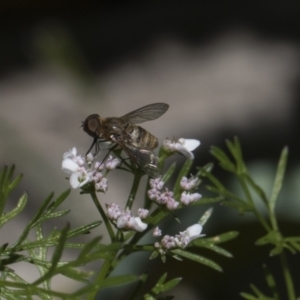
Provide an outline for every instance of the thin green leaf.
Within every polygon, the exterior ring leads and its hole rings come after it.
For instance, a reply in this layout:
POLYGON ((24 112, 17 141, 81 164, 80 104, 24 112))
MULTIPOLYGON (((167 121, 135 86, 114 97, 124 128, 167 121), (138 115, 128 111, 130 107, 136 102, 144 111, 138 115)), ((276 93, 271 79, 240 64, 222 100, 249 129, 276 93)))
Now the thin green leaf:
POLYGON ((199 168, 200 171, 201 169, 202 175, 203 173, 202 177, 207 177, 215 186, 216 187, 217 187, 219 191, 226 191, 226 189, 224 185, 214 176, 209 172, 208 172, 204 169, 203 168, 199 168))
POLYGON ((250 212, 253 211, 253 207, 251 203, 245 202, 241 200, 232 199, 230 200, 226 200, 222 201, 222 204, 226 206, 231 207, 236 209, 242 214, 246 212, 250 212))
POLYGON ((274 230, 268 233, 264 236, 258 239, 255 244, 261 246, 261 245, 272 244, 277 245, 275 244, 282 243, 282 238, 279 232, 274 230))
POLYGON ((199 225, 200 223, 203 227, 204 226, 206 222, 207 222, 211 215, 213 211, 213 208, 209 208, 202 216, 199 221, 199 225))
POLYGON ((60 261, 64 248, 64 244, 65 244, 67 239, 67 235, 69 230, 70 225, 68 223, 61 231, 61 233, 58 243, 54 252, 52 256, 51 265, 51 266, 46 274, 34 282, 33 285, 37 285, 48 279, 52 277, 57 266, 60 261))
POLYGON ((239 141, 235 136, 233 143, 232 141, 228 140, 225 141, 228 148, 230 152, 234 158, 235 159, 237 168, 236 169, 237 174, 242 174, 246 172, 246 168, 244 163, 243 160, 241 148, 239 141))
POLYGON ((274 299, 267 296, 262 293, 255 285, 251 284, 250 285, 250 286, 253 292, 257 295, 259 300, 274 300, 274 299))
POLYGON ((295 250, 293 246, 287 243, 285 243, 284 242, 283 247, 289 250, 292 254, 296 254, 297 250, 295 250))
POLYGON ((208 238, 206 239, 216 244, 223 243, 231 240, 235 238, 239 235, 239 232, 235 231, 231 231, 229 232, 223 233, 214 237, 210 238, 208 238))
POLYGON ((212 172, 214 165, 213 163, 208 163, 202 167, 197 167, 198 171, 199 172, 197 172, 195 177, 204 177, 205 173, 204 175, 203 172, 208 173, 212 172))
POLYGON ((169 180, 172 176, 176 168, 176 164, 175 162, 171 164, 171 165, 162 177, 161 180, 166 183, 166 182, 170 181, 169 180))
POLYGON ((68 234, 68 238, 74 237, 85 234, 86 233, 99 226, 102 222, 103 221, 96 221, 86 225, 84 225, 82 226, 69 231, 68 234))
POLYGON ((288 155, 288 147, 284 147, 281 153, 278 165, 276 174, 273 188, 270 200, 270 208, 273 213, 275 206, 275 204, 279 194, 282 187, 282 184, 284 177, 287 161, 288 155))
MULTIPOLYGON (((0 190, 2 191, 6 185, 7 181, 8 170, 8 166, 6 164, 1 171, 0 180, 0 185, 1 189, 0 190)), ((14 169, 14 166, 13 167, 14 169)))
MULTIPOLYGON (((21 181, 23 177, 23 175, 21 174, 17 176, 9 185, 7 189, 7 193, 9 193, 16 188, 21 181)), ((10 175, 8 176, 10 177, 10 175)), ((10 180, 12 179, 8 179, 10 180)))
POLYGON ((164 284, 165 281, 167 277, 167 272, 163 274, 159 279, 156 284, 156 285, 160 285, 164 284))
POLYGON ((65 276, 69 278, 83 283, 90 284, 90 280, 87 279, 87 277, 89 277, 95 272, 89 271, 91 272, 86 271, 82 271, 77 269, 71 268, 69 268, 61 272, 60 273, 65 276))
POLYGON ((4 252, 8 245, 8 243, 3 244, 0 248, 0 255, 4 252))
POLYGON ((249 300, 260 300, 258 298, 253 296, 253 295, 246 293, 240 293, 240 294, 244 299, 249 300))
MULTIPOLYGON (((219 159, 219 164, 223 169, 228 171, 229 172, 234 173, 235 171, 235 165, 234 165, 230 162, 225 160, 221 160, 224 159, 220 156, 219 156, 217 151, 211 151, 212 154, 218 159, 219 159)), ((217 149, 223 152, 224 153, 223 151, 218 148, 217 149)))
POLYGON ((203 264, 212 268, 216 270, 221 272, 222 270, 222 268, 216 263, 202 256, 179 249, 175 249, 175 250, 170 251, 182 257, 184 257, 197 262, 203 264))
POLYGON ((207 243, 203 242, 203 239, 197 239, 193 241, 192 244, 193 245, 200 247, 206 248, 211 250, 214 251, 214 252, 229 258, 233 257, 233 255, 231 253, 224 249, 220 247, 210 243, 207 243))
POLYGON ((14 280, 13 281, 21 283, 28 284, 26 281, 12 270, 11 272, 7 272, 8 276, 7 275, 8 279, 14 280))
POLYGON ((44 221, 52 218, 56 218, 61 217, 69 213, 70 211, 70 209, 66 210, 64 210, 56 212, 44 214, 46 215, 40 219, 42 220, 40 221, 44 222, 44 221))
POLYGON ((99 288, 102 289, 102 288, 106 288, 114 286, 122 285, 132 283, 138 280, 139 279, 138 276, 134 275, 120 275, 122 276, 117 276, 108 278, 103 281, 99 284, 99 288))
POLYGON ((298 242, 290 241, 286 241, 285 244, 288 243, 290 243, 293 248, 297 251, 300 252, 300 244, 298 242))
POLYGON ((0 182, 0 216, 2 216, 6 203, 7 199, 7 196, 5 192, 4 179, 5 181, 5 168, 4 168, 1 173, 0 182))
POLYGON ((1 268, 2 268, 7 265, 10 265, 14 263, 21 262, 19 261, 24 261, 26 258, 22 255, 20 255, 16 253, 14 253, 10 254, 7 258, 5 258, 0 261, 1 263, 1 268))
POLYGON ((162 290, 161 288, 161 293, 167 292, 168 291, 172 289, 178 285, 182 279, 181 277, 177 277, 179 278, 175 278, 171 280, 164 284, 162 290))
POLYGON ((98 243, 100 239, 100 237, 97 237, 92 240, 92 241, 87 244, 86 245, 80 253, 78 257, 78 259, 82 258, 89 254, 94 248, 98 243))
POLYGON ((250 185, 256 193, 263 201, 267 206, 268 203, 268 199, 265 193, 261 187, 255 183, 253 179, 250 177, 248 173, 246 174, 244 174, 243 177, 250 185))
POLYGON ((175 181, 173 192, 174 190, 174 194, 175 200, 179 194, 179 193, 181 189, 180 184, 180 180, 181 182, 182 177, 187 176, 192 166, 193 162, 193 160, 191 159, 187 159, 181 169, 177 177, 176 182, 175 181))
POLYGON ((270 251, 270 256, 274 256, 279 254, 283 251, 283 247, 280 245, 277 246, 270 251))
POLYGON ((3 214, 0 218, 0 227, 13 218, 17 215, 25 208, 27 201, 27 195, 26 193, 22 195, 18 202, 16 207, 9 212, 5 214, 3 214))
POLYGON ((277 288, 275 280, 272 274, 269 269, 268 269, 266 265, 263 265, 263 269, 264 271, 265 277, 267 284, 269 287, 273 295, 274 299, 275 300, 280 300, 279 294, 277 288))
POLYGON ((120 285, 129 284, 134 282, 138 280, 139 278, 135 275, 122 275, 120 276, 110 277, 100 282, 96 282, 92 283, 89 285, 82 288, 73 294, 73 296, 81 296, 93 290, 97 290, 98 291, 104 288, 114 287, 120 285))
POLYGON ((201 198, 201 199, 197 201, 192 203, 191 205, 200 205, 207 204, 216 203, 221 201, 225 198, 221 197, 205 197, 201 198))
POLYGON ((59 207, 64 200, 68 197, 71 191, 69 188, 68 190, 64 191, 55 201, 51 203, 47 209, 46 214, 50 214, 52 212, 58 207, 59 207))
POLYGON ((30 231, 36 224, 35 224, 40 218, 43 214, 45 209, 46 208, 53 197, 53 193, 51 193, 44 201, 36 214, 30 222, 25 228, 22 233, 17 242, 12 248, 16 251, 17 251, 17 249, 23 242, 27 237, 30 231))
POLYGON ((236 168, 230 159, 226 154, 224 151, 219 148, 215 146, 212 146, 210 150, 210 152, 215 158, 219 160, 219 162, 230 166, 231 165, 234 170, 236 168))
POLYGON ((142 288, 145 284, 146 281, 148 277, 148 274, 145 273, 141 275, 137 284, 134 290, 130 296, 129 296, 128 300, 133 300, 137 299, 137 296, 139 292, 140 292, 142 288))
POLYGON ((7 181, 11 181, 15 170, 15 165, 13 164, 8 170, 7 177, 7 181))

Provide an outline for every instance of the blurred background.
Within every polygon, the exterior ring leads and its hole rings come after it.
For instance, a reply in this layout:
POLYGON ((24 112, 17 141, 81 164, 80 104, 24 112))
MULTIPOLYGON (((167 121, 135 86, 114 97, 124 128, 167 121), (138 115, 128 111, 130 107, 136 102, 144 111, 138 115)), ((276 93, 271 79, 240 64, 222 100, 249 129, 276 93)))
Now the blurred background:
MULTIPOLYGON (((82 122, 89 114, 97 113, 101 116, 120 116, 140 107, 155 102, 164 102, 170 105, 168 112, 160 118, 142 125, 162 141, 166 137, 198 138, 202 145, 197 149, 195 165, 202 165, 214 160, 209 153, 210 145, 225 147, 225 139, 239 137, 250 172, 269 194, 280 152, 284 145, 289 145, 290 154, 284 188, 277 208, 283 232, 288 236, 299 234, 300 191, 299 180, 299 114, 300 46, 299 19, 300 5, 296 2, 253 1, 249 2, 227 1, 96 1, 83 3, 79 1, 1 1, 0 8, 0 165, 15 163, 17 172, 26 175, 10 202, 11 208, 25 189, 29 195, 28 207, 15 223, 1 231, 0 243, 15 241, 22 227, 32 216, 43 199, 53 190, 57 195, 69 187, 61 168, 62 154, 75 145, 81 155, 86 152, 92 141, 80 128, 82 122)), ((121 274, 132 272, 140 274, 146 269, 154 282, 166 270, 170 277, 183 276, 182 285, 171 293, 176 295, 176 299, 239 299, 239 292, 250 292, 249 283, 255 283, 264 292, 265 283, 261 265, 265 262, 278 277, 278 282, 283 281, 277 259, 268 258, 268 247, 254 247, 254 243, 263 233, 251 217, 239 216, 235 211, 214 204, 214 213, 205 229, 205 235, 210 236, 230 230, 238 230, 242 232, 237 240, 225 246, 235 256, 230 260, 207 253, 208 257, 216 260, 225 271, 221 274, 190 262, 182 264, 169 258, 165 265, 156 259, 156 265, 137 267, 137 256, 123 264, 116 273, 121 274)), ((59 222, 52 222, 49 226, 63 226, 67 220, 74 227, 100 218, 89 198, 81 195, 75 189, 63 207, 72 209, 71 213, 59 222)), ((118 171, 111 174, 108 193, 99 196, 102 202, 124 202, 129 192, 132 179, 118 171)), ((166 233, 173 234, 196 222, 207 208, 201 206, 197 209, 186 209, 182 215, 183 223, 165 227, 166 233)), ((79 285, 58 279, 54 288, 60 290, 75 290, 79 285)), ((124 299, 122 294, 106 290, 101 299, 124 299)), ((294 275, 299 278, 299 262, 288 256, 294 275)), ((19 272, 28 278, 31 272, 26 265, 19 272)), ((227 176, 224 181, 234 189, 235 185, 227 176)), ((105 234, 100 227, 90 235, 105 234)), ((225 176, 216 165, 215 174, 225 176)), ((199 191, 205 195, 204 185, 199 191)))

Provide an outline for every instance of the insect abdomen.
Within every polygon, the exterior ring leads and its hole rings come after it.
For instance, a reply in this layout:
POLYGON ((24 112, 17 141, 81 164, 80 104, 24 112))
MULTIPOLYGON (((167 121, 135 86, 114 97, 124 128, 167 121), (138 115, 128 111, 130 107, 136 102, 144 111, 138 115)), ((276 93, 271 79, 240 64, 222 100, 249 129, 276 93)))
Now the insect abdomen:
POLYGON ((141 127, 137 125, 133 125, 131 129, 130 134, 132 140, 131 143, 134 147, 138 148, 149 149, 154 149, 158 146, 158 142, 157 138, 141 127))

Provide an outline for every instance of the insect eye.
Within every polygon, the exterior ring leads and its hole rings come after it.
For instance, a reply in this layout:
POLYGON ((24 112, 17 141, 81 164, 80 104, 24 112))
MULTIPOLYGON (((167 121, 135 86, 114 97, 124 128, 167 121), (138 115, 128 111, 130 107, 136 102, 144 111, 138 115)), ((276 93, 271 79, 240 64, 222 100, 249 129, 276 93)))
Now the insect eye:
POLYGON ((97 119, 93 118, 94 119, 90 119, 88 122, 87 126, 89 130, 89 131, 94 132, 96 132, 99 126, 99 121, 97 119))

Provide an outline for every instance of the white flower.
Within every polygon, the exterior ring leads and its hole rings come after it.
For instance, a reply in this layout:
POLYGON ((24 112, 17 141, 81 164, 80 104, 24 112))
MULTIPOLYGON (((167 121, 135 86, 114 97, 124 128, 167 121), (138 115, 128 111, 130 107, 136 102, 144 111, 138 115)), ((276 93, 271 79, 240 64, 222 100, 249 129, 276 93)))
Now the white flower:
POLYGON ((158 200, 161 194, 161 192, 156 189, 152 189, 148 190, 147 194, 150 200, 156 200, 154 201, 158 200))
POLYGON ((76 147, 73 147, 73 148, 69 150, 70 151, 64 153, 63 155, 63 159, 69 158, 73 160, 74 159, 76 158, 77 151, 76 147))
POLYGON ((112 157, 114 156, 110 155, 105 162, 105 166, 107 170, 111 170, 116 168, 120 163, 121 162, 120 159, 116 158, 114 158, 112 157))
POLYGON ((171 141, 170 139, 166 139, 163 144, 163 148, 167 151, 172 152, 179 152, 185 156, 189 159, 194 159, 194 155, 191 151, 195 150, 200 144, 200 141, 195 139, 185 139, 181 138, 176 141, 171 141))
POLYGON ((178 202, 172 198, 171 198, 167 200, 165 204, 166 206, 169 210, 173 210, 177 209, 178 205, 179 207, 179 202, 178 202))
POLYGON ((106 204, 107 210, 107 215, 106 213, 107 217, 111 220, 115 220, 114 221, 118 219, 118 218, 121 214, 120 206, 118 204, 114 203, 110 204, 106 204))
POLYGON ((84 164, 84 158, 80 155, 77 156, 77 151, 76 147, 73 147, 72 149, 67 152, 66 151, 63 155, 63 160, 65 160, 69 159, 73 161, 79 165, 79 166, 83 166, 84 164))
POLYGON ((185 190, 181 195, 180 202, 185 205, 189 205, 189 204, 194 202, 202 198, 202 195, 198 193, 187 193, 185 190))
MULTIPOLYGON (((131 212, 128 208, 124 210, 120 210, 120 208, 118 204, 113 203, 111 204, 106 204, 107 210, 107 217, 120 229, 130 230, 134 230, 140 232, 144 231, 147 227, 149 225, 143 222, 142 221, 140 217, 132 217, 131 212)), ((143 211, 142 212, 141 215, 145 215, 149 212, 145 209, 139 209, 143 211)))
POLYGON ((154 189, 161 190, 163 187, 164 183, 161 179, 161 177, 156 178, 150 179, 149 183, 152 189, 154 189))
POLYGON ((147 217, 149 213, 149 210, 143 208, 139 208, 138 211, 138 216, 142 219, 148 218, 147 217))
POLYGON ((94 168, 98 171, 101 171, 105 168, 105 164, 102 162, 95 162, 94 168))
POLYGON ((130 219, 129 219, 127 224, 127 228, 130 229, 140 232, 144 231, 147 228, 148 224, 142 222, 140 218, 141 217, 130 217, 130 219))
POLYGON ((80 172, 75 172, 71 174, 70 179, 70 185, 75 189, 83 186, 89 182, 91 181, 91 177, 87 171, 85 170, 84 170, 80 172))
POLYGON ((94 157, 92 153, 88 153, 86 156, 86 160, 88 163, 92 163, 94 159, 94 157))
POLYGON ((161 243, 162 247, 166 249, 168 249, 175 248, 176 246, 176 238, 172 236, 166 235, 162 238, 161 243))
POLYGON ((117 224, 116 224, 119 229, 126 228, 127 226, 128 220, 129 220, 128 216, 124 215, 120 215, 117 220, 117 224))
POLYGON ((100 181, 95 183, 95 187, 96 191, 101 191, 106 192, 108 188, 108 179, 104 177, 100 180, 100 181))
POLYGON ((160 227, 156 227, 153 231, 153 236, 156 237, 161 236, 162 235, 162 231, 158 228, 160 227))
POLYGON ((69 158, 65 158, 62 162, 62 170, 68 174, 71 174, 78 171, 80 168, 80 166, 73 160, 69 158))
POLYGON ((171 191, 169 191, 166 187, 165 192, 161 193, 161 194, 159 198, 156 202, 160 204, 165 204, 169 201, 175 201, 173 197, 174 193, 171 191))
POLYGON ((184 176, 184 178, 183 176, 180 182, 180 185, 183 190, 189 191, 195 189, 200 183, 200 179, 197 177, 194 178, 192 175, 188 180, 188 178, 184 176))
POLYGON ((201 224, 197 223, 189 227, 184 231, 179 233, 179 235, 176 235, 175 239, 177 246, 181 248, 185 248, 191 241, 200 237, 205 236, 202 234, 201 236, 202 228, 203 228, 201 224))
POLYGON ((67 152, 63 154, 62 169, 65 172, 70 175, 70 184, 74 189, 79 188, 90 182, 93 182, 97 191, 101 191, 105 192, 108 187, 108 180, 104 176, 99 170, 102 164, 104 163, 96 162, 93 168, 93 162, 94 158, 92 154, 88 154, 86 157, 86 161, 81 155, 77 155, 77 150, 74 146, 72 149, 67 152), (85 163, 87 164, 87 168, 85 167, 85 163))

